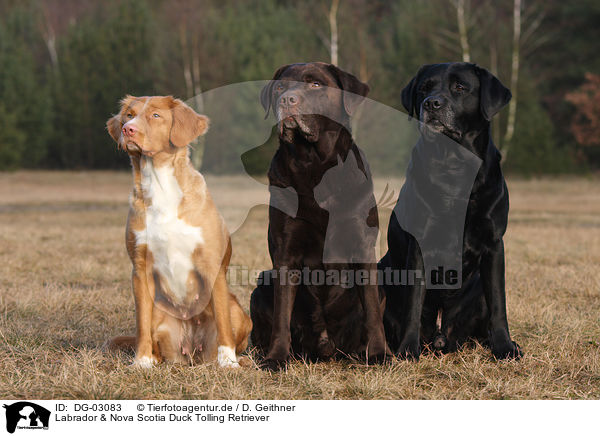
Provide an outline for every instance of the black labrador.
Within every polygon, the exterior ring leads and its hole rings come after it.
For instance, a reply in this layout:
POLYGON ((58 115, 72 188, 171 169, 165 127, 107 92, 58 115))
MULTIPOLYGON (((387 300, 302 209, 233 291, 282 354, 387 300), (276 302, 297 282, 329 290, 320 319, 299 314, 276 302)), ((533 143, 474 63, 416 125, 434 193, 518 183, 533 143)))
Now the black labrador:
POLYGON ((277 120, 278 149, 272 159, 268 174, 270 193, 268 245, 274 270, 262 272, 257 288, 252 293, 250 306, 253 328, 251 335, 252 343, 264 357, 262 367, 270 369, 280 368, 292 355, 323 360, 342 355, 366 356, 372 360, 379 360, 387 351, 383 324, 384 296, 375 282, 363 276, 376 271, 375 247, 378 229, 377 211, 370 172, 364 156, 352 139, 349 124, 350 116, 368 92, 369 87, 352 75, 332 65, 323 63, 307 63, 282 66, 261 92, 261 101, 267 113, 272 108, 277 120))
MULTIPOLYGON (((501 155, 491 140, 490 119, 511 100, 511 92, 490 72, 472 63, 447 63, 423 66, 402 92, 402 104, 421 124, 421 136, 413 151, 403 190, 412 190, 417 205, 429 213, 437 207, 422 193, 435 192, 431 197, 449 211, 460 202, 453 196, 456 188, 451 181, 462 168, 452 166, 450 158, 439 158, 443 152, 434 148, 444 141, 436 141, 436 135, 442 135, 448 143, 453 142, 460 153, 473 156, 478 161, 467 189, 458 234, 464 229, 461 239, 457 239, 460 282, 445 289, 430 289, 428 280, 415 280, 411 283, 385 284, 387 302, 384 321, 389 346, 398 356, 418 359, 423 345, 427 344, 437 351, 453 351, 468 339, 476 339, 489 346, 497 359, 522 357, 522 350, 511 340, 507 320, 505 294, 505 266, 503 238, 507 225, 509 202, 507 187, 500 166, 501 155)), ((425 252, 416 237, 400 224, 402 215, 411 211, 395 209, 388 227, 388 252, 380 262, 379 267, 421 272, 420 277, 426 275, 424 262, 425 252)), ((425 217, 426 224, 421 227, 436 226, 425 217)), ((428 254, 437 250, 428 246, 428 254)))

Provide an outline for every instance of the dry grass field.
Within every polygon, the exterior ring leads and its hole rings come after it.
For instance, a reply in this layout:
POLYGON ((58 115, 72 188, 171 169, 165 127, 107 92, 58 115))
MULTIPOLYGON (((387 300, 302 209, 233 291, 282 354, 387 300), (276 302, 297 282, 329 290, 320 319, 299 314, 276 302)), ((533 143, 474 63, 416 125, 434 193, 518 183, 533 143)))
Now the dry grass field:
MULTIPOLYGON (((129 282, 130 266, 124 247, 124 230, 131 176, 129 172, 20 172, 0 174, 0 398, 74 399, 450 399, 600 399, 600 179, 508 180, 512 205, 506 241, 508 310, 511 333, 527 354, 521 361, 494 362, 489 351, 477 345, 446 356, 423 356, 418 363, 398 361, 376 367, 349 361, 313 364, 293 362, 285 372, 270 373, 251 368, 235 370, 220 369, 213 364, 186 367, 163 364, 149 371, 130 367, 131 355, 104 353, 101 345, 112 336, 134 332, 134 311, 129 282)), ((265 207, 253 209, 249 221, 233 236, 234 252, 233 264, 259 269, 267 267, 265 207)), ((227 196, 233 208, 244 182, 235 178, 213 178, 211 185, 214 196, 227 196)), ((251 286, 240 285, 231 287, 247 311, 251 286)))

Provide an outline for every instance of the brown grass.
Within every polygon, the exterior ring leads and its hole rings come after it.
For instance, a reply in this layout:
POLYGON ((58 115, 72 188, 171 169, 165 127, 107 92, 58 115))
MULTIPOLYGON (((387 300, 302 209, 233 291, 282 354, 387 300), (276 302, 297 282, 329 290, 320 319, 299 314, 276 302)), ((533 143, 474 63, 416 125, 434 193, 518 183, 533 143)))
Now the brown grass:
MULTIPOLYGON (((285 372, 272 374, 254 369, 222 370, 212 364, 190 367, 162 365, 148 371, 131 368, 129 354, 112 355, 101 351, 104 341, 114 335, 134 332, 133 303, 129 287, 130 265, 124 249, 124 228, 130 179, 130 173, 91 172, 83 173, 21 172, 0 175, 0 375, 0 398, 89 398, 314 399, 533 399, 600 398, 600 185, 597 179, 509 180, 512 205, 509 228, 506 238, 509 321, 513 337, 527 352, 521 362, 494 362, 489 351, 478 345, 444 357, 425 356, 417 363, 399 361, 381 366, 368 366, 350 361, 321 364, 292 363, 285 372)), ((265 207, 256 207, 243 227, 234 236, 234 257, 232 263, 258 269, 267 267, 265 207)), ((245 184, 239 178, 211 178, 212 193, 233 206, 245 184)), ((232 287, 247 310, 251 286, 232 287)))

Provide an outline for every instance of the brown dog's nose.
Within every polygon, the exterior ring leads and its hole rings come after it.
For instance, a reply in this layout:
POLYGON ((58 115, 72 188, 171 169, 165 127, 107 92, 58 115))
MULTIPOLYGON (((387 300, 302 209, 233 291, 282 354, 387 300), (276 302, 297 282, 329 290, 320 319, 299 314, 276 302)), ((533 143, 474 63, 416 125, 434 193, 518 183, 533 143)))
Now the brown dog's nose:
POLYGON ((280 99, 279 104, 282 106, 292 107, 298 104, 299 100, 298 96, 295 94, 284 94, 280 99))
POLYGON ((126 136, 134 136, 137 131, 136 127, 131 125, 125 125, 122 130, 123 134, 126 136))
POLYGON ((423 105, 426 110, 431 111, 435 111, 441 108, 445 103, 445 99, 442 97, 435 96, 431 96, 424 100, 423 105))

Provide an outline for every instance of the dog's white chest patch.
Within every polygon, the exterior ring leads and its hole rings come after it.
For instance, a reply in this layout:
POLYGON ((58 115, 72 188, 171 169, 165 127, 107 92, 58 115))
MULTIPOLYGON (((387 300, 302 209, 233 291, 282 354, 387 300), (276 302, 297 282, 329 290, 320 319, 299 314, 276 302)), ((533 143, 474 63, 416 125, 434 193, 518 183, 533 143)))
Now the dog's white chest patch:
POLYGON ((192 226, 178 218, 178 207, 183 197, 183 193, 174 174, 174 168, 170 167, 155 168, 151 159, 143 157, 141 169, 141 183, 144 197, 151 199, 151 204, 146 210, 146 230, 136 233, 136 244, 142 244, 146 243, 153 256, 153 269, 160 274, 162 287, 168 287, 169 293, 178 304, 183 301, 188 292, 187 285, 189 274, 194 268, 192 260, 192 252, 204 241, 201 228, 192 226))

